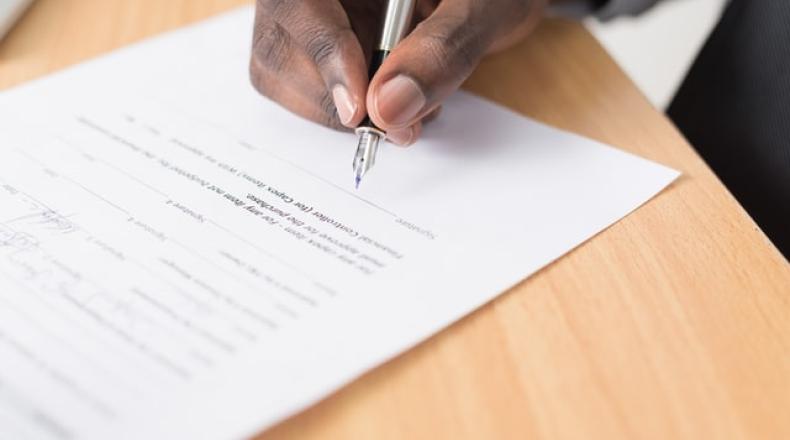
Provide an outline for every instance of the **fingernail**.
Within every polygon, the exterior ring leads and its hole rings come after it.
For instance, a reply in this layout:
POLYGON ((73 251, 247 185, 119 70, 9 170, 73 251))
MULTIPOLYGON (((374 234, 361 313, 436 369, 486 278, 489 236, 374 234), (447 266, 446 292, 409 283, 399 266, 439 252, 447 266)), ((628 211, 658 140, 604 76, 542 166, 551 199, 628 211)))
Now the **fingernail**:
POLYGON ((391 130, 387 132, 387 139, 396 144, 402 146, 406 146, 411 145, 414 141, 414 129, 411 127, 407 127, 402 129, 397 129, 391 130))
POLYGON ((413 121, 426 104, 426 98, 416 81, 409 77, 404 75, 398 75, 385 83, 380 87, 375 104, 379 118, 386 123, 395 126, 407 125, 413 121))
POLYGON ((348 90, 342 85, 336 85, 332 91, 333 99, 337 110, 338 116, 342 124, 346 125, 350 124, 356 112, 357 107, 354 103, 348 90))

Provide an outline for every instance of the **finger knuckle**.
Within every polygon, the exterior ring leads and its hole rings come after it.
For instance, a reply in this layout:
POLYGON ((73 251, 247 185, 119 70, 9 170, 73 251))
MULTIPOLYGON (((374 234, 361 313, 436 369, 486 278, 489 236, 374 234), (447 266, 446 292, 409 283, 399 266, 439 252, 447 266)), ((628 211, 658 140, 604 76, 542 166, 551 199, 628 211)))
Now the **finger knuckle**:
POLYGON ((253 57, 263 66, 273 71, 281 71, 287 63, 289 58, 289 42, 290 36, 282 26, 275 22, 264 22, 256 24, 255 37, 253 43, 253 57))
POLYGON ((466 69, 476 65, 485 49, 485 40, 479 33, 469 32, 452 17, 433 23, 432 27, 424 33, 423 44, 427 56, 437 64, 439 69, 445 70, 452 69, 466 69))
POLYGON ((270 99, 274 99, 274 89, 271 85, 271 80, 265 68, 263 68, 258 60, 254 56, 251 60, 249 67, 249 73, 250 81, 254 88, 262 95, 270 99))
POLYGON ((319 101, 320 121, 322 124, 335 129, 345 129, 339 118, 334 100, 332 96, 329 92, 325 92, 319 101))
POLYGON ((293 11, 298 6, 299 2, 291 0, 257 0, 257 4, 259 11, 273 17, 279 17, 286 16, 293 11))
POLYGON ((343 36, 341 31, 329 29, 321 29, 308 31, 305 40, 304 48, 309 57, 320 67, 325 65, 340 51, 340 41, 343 36))

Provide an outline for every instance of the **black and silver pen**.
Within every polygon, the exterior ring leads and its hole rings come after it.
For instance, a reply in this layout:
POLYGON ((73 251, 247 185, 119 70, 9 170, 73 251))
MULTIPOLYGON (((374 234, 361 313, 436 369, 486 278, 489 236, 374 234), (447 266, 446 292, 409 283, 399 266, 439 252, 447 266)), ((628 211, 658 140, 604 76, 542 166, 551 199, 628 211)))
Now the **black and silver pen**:
MULTIPOLYGON (((371 80, 390 53, 405 35, 411 22, 413 12, 416 0, 388 0, 380 42, 372 57, 369 70, 369 76, 371 80)), ((374 166, 379 143, 387 135, 373 123, 367 115, 356 130, 359 137, 359 142, 353 162, 353 166, 356 187, 358 188, 363 176, 374 166)))

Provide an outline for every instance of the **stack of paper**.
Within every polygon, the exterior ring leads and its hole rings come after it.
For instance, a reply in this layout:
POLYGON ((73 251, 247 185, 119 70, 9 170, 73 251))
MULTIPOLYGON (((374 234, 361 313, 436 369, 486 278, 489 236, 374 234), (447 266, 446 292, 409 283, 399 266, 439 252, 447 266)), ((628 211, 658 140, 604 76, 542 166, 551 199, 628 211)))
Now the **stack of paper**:
POLYGON ((353 189, 351 164, 356 138, 303 121, 254 93, 247 78, 252 10, 245 8, 0 94, 0 439, 230 439, 252 434, 297 411, 467 314, 635 209, 675 179, 676 172, 590 140, 541 125, 462 92, 448 101, 444 114, 412 149, 385 148, 360 192, 353 189))

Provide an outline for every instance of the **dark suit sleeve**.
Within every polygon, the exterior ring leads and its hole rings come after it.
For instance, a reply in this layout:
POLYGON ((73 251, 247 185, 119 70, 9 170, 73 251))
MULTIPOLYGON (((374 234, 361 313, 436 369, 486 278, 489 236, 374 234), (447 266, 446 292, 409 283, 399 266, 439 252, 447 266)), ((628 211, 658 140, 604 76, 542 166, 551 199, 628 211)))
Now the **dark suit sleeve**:
POLYGON ((648 9, 660 1, 661 0, 605 0, 599 2, 600 4, 596 10, 595 15, 602 20, 607 20, 624 15, 636 15, 648 9))
POLYGON ((636 15, 648 9, 661 0, 553 0, 549 6, 549 14, 555 16, 580 19, 593 15, 604 21, 624 15, 636 15))

